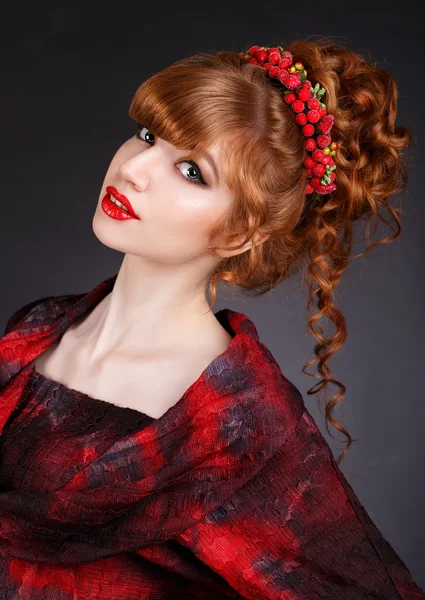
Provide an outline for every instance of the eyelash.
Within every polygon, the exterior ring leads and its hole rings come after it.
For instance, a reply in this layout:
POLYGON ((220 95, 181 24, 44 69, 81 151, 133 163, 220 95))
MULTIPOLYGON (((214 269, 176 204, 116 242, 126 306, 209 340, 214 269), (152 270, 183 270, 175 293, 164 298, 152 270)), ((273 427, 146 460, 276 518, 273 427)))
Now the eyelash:
MULTIPOLYGON (((201 170, 199 168, 196 164, 196 163, 190 160, 181 161, 189 164, 197 170, 199 174, 199 180, 189 179, 183 175, 182 176, 185 180, 192 184, 197 185, 207 185, 205 181, 202 176, 201 170)), ((146 129, 150 131, 147 127, 140 125, 137 126, 136 136, 139 140, 144 141, 146 141, 139 137, 139 133, 143 130, 141 129, 146 129)), ((152 145, 151 141, 146 143, 152 145)))

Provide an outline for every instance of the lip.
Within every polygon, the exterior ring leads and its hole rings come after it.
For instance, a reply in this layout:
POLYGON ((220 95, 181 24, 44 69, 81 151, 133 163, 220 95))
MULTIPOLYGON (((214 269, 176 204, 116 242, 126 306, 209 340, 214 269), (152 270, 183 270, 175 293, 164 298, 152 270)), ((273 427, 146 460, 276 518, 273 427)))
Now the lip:
POLYGON ((107 194, 111 195, 125 206, 129 212, 128 214, 132 216, 133 218, 140 219, 136 213, 135 212, 130 202, 126 196, 118 192, 118 191, 115 187, 111 186, 107 186, 106 189, 107 194))

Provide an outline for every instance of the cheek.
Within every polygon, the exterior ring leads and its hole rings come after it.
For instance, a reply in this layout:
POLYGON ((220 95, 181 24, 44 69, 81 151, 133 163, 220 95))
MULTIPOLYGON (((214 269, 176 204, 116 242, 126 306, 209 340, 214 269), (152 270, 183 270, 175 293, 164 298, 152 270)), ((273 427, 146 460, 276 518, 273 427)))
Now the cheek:
POLYGON ((174 238, 183 236, 193 245, 204 245, 214 224, 225 209, 212 193, 205 194, 202 190, 197 190, 194 184, 187 184, 187 188, 191 185, 196 189, 184 191, 175 187, 168 193, 164 190, 161 196, 161 201, 156 204, 154 214, 155 223, 161 230, 174 238))

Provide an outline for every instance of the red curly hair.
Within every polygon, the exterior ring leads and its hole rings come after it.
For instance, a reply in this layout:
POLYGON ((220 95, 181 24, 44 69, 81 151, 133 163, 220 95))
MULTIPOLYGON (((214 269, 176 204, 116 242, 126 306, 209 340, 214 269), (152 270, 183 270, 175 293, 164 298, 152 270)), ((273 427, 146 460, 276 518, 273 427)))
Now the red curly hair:
POLYGON ((225 245, 210 245, 211 253, 220 248, 239 248, 252 238, 254 242, 249 250, 221 260, 211 276, 208 286, 214 308, 218 282, 254 296, 264 295, 300 270, 309 287, 308 309, 308 327, 317 339, 314 349, 315 357, 302 368, 303 372, 320 380, 308 393, 325 392, 329 382, 340 388, 325 405, 326 427, 329 434, 328 421, 348 438, 347 446, 337 460, 339 464, 353 441, 349 433, 333 416, 333 410, 345 393, 346 387, 333 377, 327 361, 341 349, 347 338, 346 319, 334 300, 334 290, 351 258, 361 256, 377 245, 393 241, 401 233, 400 210, 391 206, 388 200, 407 186, 405 150, 411 142, 412 135, 405 126, 395 125, 398 91, 395 80, 389 72, 370 63, 362 56, 324 38, 317 42, 299 41, 280 45, 305 66, 313 86, 318 83, 326 89, 325 101, 327 113, 334 115, 332 137, 340 146, 334 159, 337 165, 337 190, 317 203, 309 203, 306 195, 305 138, 295 120, 292 109, 283 100, 284 86, 269 77, 264 68, 246 62, 239 52, 223 51, 199 53, 174 63, 147 79, 137 90, 130 105, 129 116, 174 146, 191 149, 195 159, 200 157, 221 138, 226 140, 221 157, 221 176, 236 198, 229 214, 214 225, 209 242, 223 240, 225 245), (353 240, 353 222, 367 217, 365 231, 366 251, 350 258, 353 240), (391 235, 371 243, 369 228, 371 216, 375 217, 375 233, 379 219, 395 230, 391 235), (325 317, 335 325, 335 333, 327 338, 319 321, 325 317), (306 369, 317 361, 317 374, 306 373, 306 369), (230 246, 231 240, 244 237, 241 244, 230 246), (391 223, 384 216, 385 211, 390 215, 391 223))

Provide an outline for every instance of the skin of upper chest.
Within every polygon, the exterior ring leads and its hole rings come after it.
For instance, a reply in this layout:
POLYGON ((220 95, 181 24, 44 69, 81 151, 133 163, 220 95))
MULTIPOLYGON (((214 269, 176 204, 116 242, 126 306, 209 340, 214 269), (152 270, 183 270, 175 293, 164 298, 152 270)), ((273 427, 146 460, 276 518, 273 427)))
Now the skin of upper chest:
POLYGON ((156 419, 161 416, 182 397, 187 390, 197 379, 214 358, 226 350, 232 338, 224 329, 223 334, 210 340, 205 348, 194 347, 177 352, 164 353, 150 357, 121 356, 117 355, 105 358, 97 365, 93 365, 87 360, 83 348, 75 346, 75 339, 71 336, 65 337, 42 353, 34 360, 35 368, 44 376, 60 383, 71 389, 80 391, 91 397, 109 402, 118 406, 134 409, 156 419))

